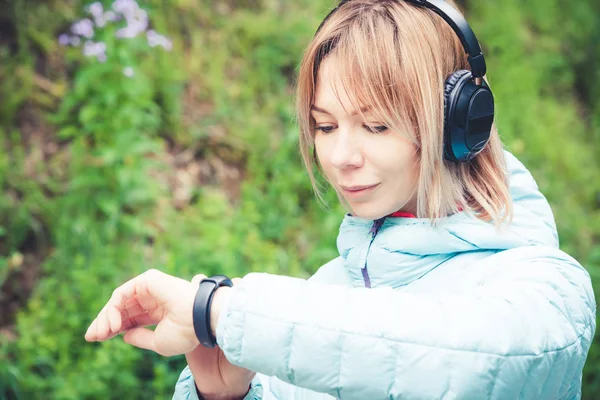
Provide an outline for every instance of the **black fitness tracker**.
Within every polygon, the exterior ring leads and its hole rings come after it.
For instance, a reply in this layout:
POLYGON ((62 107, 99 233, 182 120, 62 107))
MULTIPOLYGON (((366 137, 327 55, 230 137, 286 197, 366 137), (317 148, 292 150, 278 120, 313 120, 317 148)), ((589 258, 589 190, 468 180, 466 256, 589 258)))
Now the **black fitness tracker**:
POLYGON ((211 305, 214 294, 219 287, 225 286, 232 287, 233 283, 227 276, 221 275, 217 275, 203 279, 200 283, 195 298, 193 308, 193 323, 196 336, 203 347, 212 348, 216 347, 216 339, 211 332, 210 317, 210 313, 211 305))

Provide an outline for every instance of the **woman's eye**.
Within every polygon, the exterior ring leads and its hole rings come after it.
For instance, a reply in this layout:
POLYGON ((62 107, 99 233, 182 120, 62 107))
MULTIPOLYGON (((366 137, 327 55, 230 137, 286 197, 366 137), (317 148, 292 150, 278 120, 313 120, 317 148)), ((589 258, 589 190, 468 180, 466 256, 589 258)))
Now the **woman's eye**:
POLYGON ((320 127, 316 127, 315 129, 323 132, 324 133, 329 133, 333 131, 334 127, 332 126, 322 126, 320 127))
POLYGON ((389 127, 381 125, 379 126, 375 126, 363 125, 366 129, 373 133, 380 133, 386 131, 388 128, 389 127))

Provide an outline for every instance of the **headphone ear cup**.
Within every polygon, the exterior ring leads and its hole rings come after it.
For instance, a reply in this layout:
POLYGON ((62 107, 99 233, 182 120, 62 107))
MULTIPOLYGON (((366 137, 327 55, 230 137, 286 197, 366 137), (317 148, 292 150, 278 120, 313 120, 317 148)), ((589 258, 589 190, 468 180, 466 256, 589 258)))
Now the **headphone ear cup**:
POLYGON ((474 158, 485 146, 489 140, 494 117, 494 102, 492 92, 483 79, 480 86, 473 81, 471 72, 467 70, 459 70, 450 75, 446 81, 444 91, 444 158, 449 161, 458 162, 465 162, 474 158))
POLYGON ((463 78, 467 76, 471 77, 471 72, 467 70, 458 70, 451 74, 446 80, 444 88, 444 157, 446 160, 455 162, 460 161, 460 155, 455 153, 452 148, 452 143, 461 138, 452 137, 453 131, 452 127, 455 116, 454 111, 457 97, 460 95, 460 88, 459 83, 463 78))

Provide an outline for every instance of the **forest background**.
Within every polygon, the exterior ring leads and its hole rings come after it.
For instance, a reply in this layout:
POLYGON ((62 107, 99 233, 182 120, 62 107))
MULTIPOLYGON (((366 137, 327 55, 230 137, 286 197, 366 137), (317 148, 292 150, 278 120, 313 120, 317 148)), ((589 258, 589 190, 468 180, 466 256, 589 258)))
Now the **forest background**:
MULTIPOLYGON (((335 238, 343 214, 333 194, 328 192, 329 210, 318 205, 299 157, 293 106, 294 78, 303 49, 334 2, 307 0, 150 0, 133 7, 131 0, 103 1, 94 5, 79 0, 0 0, 0 399, 170 399, 180 370, 186 365, 183 357, 164 358, 129 346, 119 339, 89 345, 82 337, 89 323, 118 284, 152 267, 190 280, 196 273, 242 276, 253 270, 307 277, 336 254, 335 238), (128 27, 118 17, 129 7, 137 8, 128 27)), ((516 0, 486 1, 464 0, 459 2, 482 44, 488 63, 488 76, 496 98, 498 127, 507 146, 531 171, 555 211, 562 248, 580 261, 591 273, 597 293, 600 287, 600 5, 599 1, 516 0)), ((584 371, 583 399, 600 399, 600 347, 596 337, 584 371)))

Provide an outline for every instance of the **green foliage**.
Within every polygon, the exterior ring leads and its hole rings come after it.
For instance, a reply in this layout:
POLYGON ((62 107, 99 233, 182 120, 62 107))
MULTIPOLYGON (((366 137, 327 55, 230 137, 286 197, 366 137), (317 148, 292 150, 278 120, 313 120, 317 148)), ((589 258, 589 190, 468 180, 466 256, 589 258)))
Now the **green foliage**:
MULTIPOLYGON (((185 360, 180 357, 168 359, 125 345, 119 338, 100 344, 89 344, 82 339, 86 328, 116 286, 151 267, 189 279, 198 273, 242 276, 253 270, 307 277, 336 254, 335 239, 342 212, 330 192, 331 211, 322 210, 314 197, 297 151, 297 131, 293 119, 293 76, 302 52, 329 5, 303 0, 288 2, 153 0, 145 3, 153 28, 174 40, 171 53, 149 47, 143 38, 115 40, 116 25, 96 31, 94 40, 106 42, 106 63, 82 56, 80 48, 58 47, 56 38, 85 13, 85 3, 60 1, 38 2, 25 7, 20 0, 0 14, 14 26, 13 47, 0 48, 0 145, 7 150, 0 153, 0 281, 21 265, 18 258, 32 250, 27 238, 35 238, 49 250, 37 287, 16 321, 16 340, 5 340, 0 331, 0 398, 110 399, 169 398, 185 360), (22 111, 33 108, 42 128, 24 135, 22 111), (53 142, 59 149, 38 157, 43 141, 53 142), (123 74, 130 67, 134 75, 123 74)), ((563 248, 586 266, 598 286, 600 269, 600 172, 597 156, 600 146, 600 46, 596 43, 598 7, 590 0, 559 8, 558 1, 507 2, 466 2, 469 20, 483 43, 489 63, 489 78, 497 99, 499 128, 506 145, 530 168, 555 209, 563 248)), ((600 354, 594 344, 584 371, 584 399, 600 395, 600 354)))

